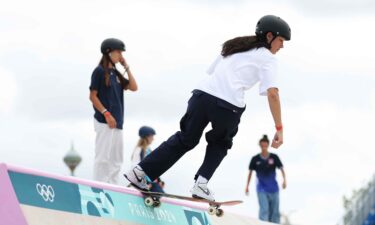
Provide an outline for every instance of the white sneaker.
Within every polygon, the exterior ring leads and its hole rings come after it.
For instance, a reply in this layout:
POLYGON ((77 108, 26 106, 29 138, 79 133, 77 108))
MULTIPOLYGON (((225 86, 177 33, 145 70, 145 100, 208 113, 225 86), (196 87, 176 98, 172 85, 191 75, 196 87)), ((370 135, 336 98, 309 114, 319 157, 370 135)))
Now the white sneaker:
POLYGON ((146 176, 147 176, 140 166, 138 165, 132 169, 126 173, 125 172, 124 176, 131 184, 132 185, 142 190, 149 191, 149 187, 146 180, 146 176))
POLYGON ((207 185, 207 183, 201 183, 198 181, 197 181, 194 186, 190 191, 192 195, 194 198, 198 198, 205 199, 211 201, 215 201, 213 194, 208 188, 207 185))

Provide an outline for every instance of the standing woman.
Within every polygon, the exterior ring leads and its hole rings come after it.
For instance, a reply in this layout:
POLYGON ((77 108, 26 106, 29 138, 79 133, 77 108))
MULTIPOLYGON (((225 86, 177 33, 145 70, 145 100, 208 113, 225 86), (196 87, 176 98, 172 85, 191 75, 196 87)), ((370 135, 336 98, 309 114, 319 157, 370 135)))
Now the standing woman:
POLYGON ((256 171, 257 179, 257 193, 259 205, 259 219, 265 221, 276 223, 280 223, 279 200, 279 189, 278 184, 276 178, 276 168, 280 169, 282 173, 283 179, 282 188, 285 189, 287 184, 286 183, 286 177, 282 162, 279 157, 275 154, 268 151, 269 146, 270 142, 267 136, 265 134, 261 140, 260 138, 259 145, 261 149, 261 153, 254 156, 251 160, 249 167, 249 173, 248 177, 245 191, 248 196, 249 190, 249 186, 251 179, 253 171, 256 171))
MULTIPOLYGON (((152 143, 154 139, 154 135, 156 134, 155 130, 151 127, 147 126, 143 126, 139 129, 138 133, 140 138, 135 149, 134 150, 132 156, 131 155, 132 166, 136 166, 139 163, 148 155, 152 152, 150 146, 152 143)), ((148 178, 147 182, 148 182, 150 187, 150 191, 155 192, 164 192, 160 184, 162 182, 160 178, 158 178, 153 181, 148 178)))
POLYGON ((125 45, 120 39, 110 38, 103 41, 101 45, 101 49, 102 57, 99 64, 92 73, 90 88, 90 99, 93 105, 94 111, 94 128, 96 133, 95 152, 94 175, 95 180, 114 184, 118 184, 118 178, 123 161, 123 138, 122 133, 124 117, 124 90, 137 91, 137 85, 129 66, 122 54, 125 50, 125 45), (116 68, 116 63, 120 63, 125 68, 125 73, 122 75, 116 68), (128 78, 123 77, 127 72, 128 78))
POLYGON ((189 101, 187 110, 180 122, 180 130, 173 135, 136 166, 124 175, 133 185, 141 189, 148 190, 146 176, 154 179, 160 176, 176 163, 184 154, 195 147, 198 143, 206 126, 211 123, 212 129, 205 134, 207 145, 205 157, 201 166, 195 174, 195 184, 191 190, 193 197, 215 200, 212 193, 206 185, 232 146, 232 141, 237 132, 241 116, 245 109, 244 91, 251 89, 255 84, 260 83, 259 94, 267 96, 275 125, 276 131, 272 145, 276 149, 283 143, 283 130, 281 116, 281 110, 276 79, 276 59, 274 55, 283 47, 283 41, 291 39, 291 32, 288 24, 279 17, 269 15, 261 18, 256 27, 256 35, 239 37, 226 41, 223 46, 221 53, 208 70, 209 75, 194 91, 189 101))

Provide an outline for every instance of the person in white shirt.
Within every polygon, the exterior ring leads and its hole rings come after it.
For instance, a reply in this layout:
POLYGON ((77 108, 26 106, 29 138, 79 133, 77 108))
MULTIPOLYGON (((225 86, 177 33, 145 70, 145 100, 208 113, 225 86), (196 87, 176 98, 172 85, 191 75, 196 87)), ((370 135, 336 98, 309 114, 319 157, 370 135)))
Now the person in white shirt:
POLYGON ((148 155, 152 152, 150 146, 152 143, 154 139, 154 135, 156 135, 156 131, 151 127, 147 126, 141 126, 138 132, 139 138, 138 142, 132 154, 131 158, 131 162, 132 166, 136 166, 138 164, 148 155))
POLYGON ((256 25, 256 35, 239 37, 226 41, 223 45, 221 53, 207 71, 209 76, 193 91, 193 96, 189 99, 187 111, 180 121, 180 130, 163 143, 148 156, 124 175, 133 185, 140 189, 148 190, 146 179, 147 176, 152 179, 159 177, 178 161, 184 154, 195 147, 198 143, 206 126, 211 123, 212 129, 205 134, 207 144, 206 153, 203 163, 195 175, 195 184, 191 191, 193 197, 214 200, 213 194, 207 187, 208 182, 232 145, 232 141, 237 132, 241 116, 245 109, 244 92, 259 82, 259 94, 267 97, 275 124, 276 132, 271 147, 278 148, 283 142, 283 129, 281 117, 281 109, 276 76, 277 62, 274 55, 283 47, 283 42, 291 39, 291 31, 289 25, 278 16, 268 15, 261 18, 256 25))
MULTIPOLYGON (((154 135, 156 135, 156 131, 151 127, 147 126, 143 126, 139 129, 138 133, 139 135, 139 139, 136 148, 135 148, 131 157, 131 162, 133 166, 135 166, 139 164, 143 159, 149 155, 152 151, 150 147, 154 139, 154 135)), ((164 193, 163 189, 160 184, 162 183, 161 179, 159 177, 154 180, 147 178, 147 181, 150 188, 150 191, 155 192, 159 192, 164 193)))

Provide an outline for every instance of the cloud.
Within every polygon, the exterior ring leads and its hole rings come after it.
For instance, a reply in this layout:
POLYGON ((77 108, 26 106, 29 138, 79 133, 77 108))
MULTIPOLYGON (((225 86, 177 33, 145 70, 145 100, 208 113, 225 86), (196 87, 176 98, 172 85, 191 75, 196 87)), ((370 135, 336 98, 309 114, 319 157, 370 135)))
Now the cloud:
POLYGON ((2 84, 2 88, 0 88, 0 116, 2 112, 3 113, 10 113, 13 109, 14 104, 16 96, 17 96, 17 86, 12 73, 0 67, 0 83, 2 84))
POLYGON ((302 1, 295 0, 291 0, 287 2, 295 6, 299 9, 305 13, 309 14, 311 16, 318 15, 327 17, 331 17, 347 15, 356 15, 371 14, 375 8, 375 3, 370 0, 361 0, 357 1, 345 0, 340 1, 340 0, 315 1, 304 0, 302 1))

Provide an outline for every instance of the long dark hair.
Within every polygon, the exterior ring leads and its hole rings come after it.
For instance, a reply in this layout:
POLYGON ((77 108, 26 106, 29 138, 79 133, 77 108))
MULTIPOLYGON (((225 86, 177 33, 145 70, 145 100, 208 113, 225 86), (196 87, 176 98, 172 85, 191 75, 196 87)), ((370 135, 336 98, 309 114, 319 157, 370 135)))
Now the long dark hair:
POLYGON ((104 78, 105 76, 105 83, 108 88, 110 85, 110 77, 109 73, 110 69, 109 65, 112 64, 116 75, 120 82, 122 87, 125 89, 128 85, 129 84, 129 80, 124 77, 116 68, 114 64, 113 65, 108 55, 103 55, 99 63, 99 65, 103 67, 105 71, 104 78))
POLYGON ((268 45, 264 38, 261 38, 257 36, 253 35, 254 36, 247 36, 237 37, 229 40, 224 43, 222 48, 221 55, 224 57, 226 57, 236 53, 244 52, 255 48, 265 47, 268 48, 268 45))

